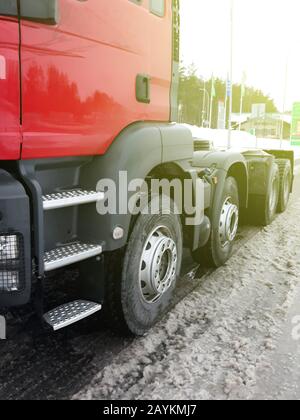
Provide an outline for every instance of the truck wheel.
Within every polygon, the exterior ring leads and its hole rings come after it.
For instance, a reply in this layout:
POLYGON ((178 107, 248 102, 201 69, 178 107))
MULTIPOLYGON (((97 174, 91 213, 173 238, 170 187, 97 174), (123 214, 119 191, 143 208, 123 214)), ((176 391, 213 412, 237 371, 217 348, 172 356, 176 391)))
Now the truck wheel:
POLYGON ((109 286, 114 288, 114 292, 107 294, 119 326, 138 336, 143 336, 159 320, 169 307, 180 272, 183 248, 182 228, 180 217, 173 212, 169 214, 164 214, 164 210, 169 209, 168 201, 162 195, 159 206, 159 215, 141 214, 135 224, 125 252, 123 263, 123 268, 121 276, 113 281, 109 286))
POLYGON ((216 216, 212 223, 212 230, 210 239, 208 243, 205 247, 193 252, 193 257, 195 261, 204 266, 211 267, 221 267, 232 255, 233 244, 237 234, 239 221, 239 195, 237 181, 232 177, 228 177, 225 182, 222 198, 219 205, 214 210, 216 216))
POLYGON ((287 208, 291 191, 292 179, 292 169, 290 160, 286 159, 277 159, 276 162, 278 166, 279 170, 279 181, 280 185, 279 190, 279 197, 277 210, 279 213, 283 213, 287 208))
POLYGON ((280 185, 279 178, 279 170, 276 163, 272 166, 269 181, 267 194, 263 196, 256 196, 251 205, 249 209, 249 217, 253 219, 254 223, 259 225, 266 226, 270 225, 275 219, 278 205, 280 185))

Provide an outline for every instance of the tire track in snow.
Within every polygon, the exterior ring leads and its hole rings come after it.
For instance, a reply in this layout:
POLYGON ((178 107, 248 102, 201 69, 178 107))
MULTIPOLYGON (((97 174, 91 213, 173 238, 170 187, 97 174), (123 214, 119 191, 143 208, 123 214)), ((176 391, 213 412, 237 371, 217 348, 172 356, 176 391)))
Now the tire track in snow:
POLYGON ((202 278, 194 292, 179 302, 172 312, 145 337, 135 341, 108 366, 98 373, 90 385, 73 397, 83 399, 213 399, 250 399, 257 395, 259 379, 272 369, 270 362, 271 353, 276 351, 277 340, 297 290, 300 267, 300 227, 295 226, 295 221, 300 219, 300 199, 294 199, 286 214, 280 215, 272 225, 260 232, 238 251, 225 266, 202 278))

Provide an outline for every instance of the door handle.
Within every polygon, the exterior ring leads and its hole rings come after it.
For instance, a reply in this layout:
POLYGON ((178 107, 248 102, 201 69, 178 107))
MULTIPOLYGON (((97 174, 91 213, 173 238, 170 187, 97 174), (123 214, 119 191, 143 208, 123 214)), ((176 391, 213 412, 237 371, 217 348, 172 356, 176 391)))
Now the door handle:
POLYGON ((151 78, 149 75, 143 74, 138 74, 136 78, 136 98, 138 102, 149 104, 151 101, 151 78))

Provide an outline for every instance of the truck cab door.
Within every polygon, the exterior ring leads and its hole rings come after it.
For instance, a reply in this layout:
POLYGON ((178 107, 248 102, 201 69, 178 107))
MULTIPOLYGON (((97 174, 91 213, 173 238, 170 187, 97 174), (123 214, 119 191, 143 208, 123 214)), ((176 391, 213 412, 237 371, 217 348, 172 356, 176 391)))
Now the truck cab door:
POLYGON ((22 123, 23 136, 22 159, 49 158, 86 155, 102 155, 107 151, 113 141, 124 128, 137 121, 169 121, 170 108, 169 104, 171 75, 171 35, 172 8, 169 0, 163 17, 151 12, 149 1, 129 0, 21 0, 21 32, 22 44, 21 48, 22 82, 22 123), (149 81, 150 101, 138 101, 136 95, 136 86, 140 76, 149 81))
POLYGON ((22 45, 21 49, 22 79, 23 137, 22 158, 27 159, 103 154, 120 131, 131 122, 129 110, 137 108, 133 88, 136 75, 144 69, 141 63, 143 53, 148 44, 144 39, 137 37, 136 33, 142 33, 142 23, 149 14, 143 5, 127 0, 31 0, 21 0, 21 27, 22 45), (50 16, 38 17, 47 11, 50 16), (41 10, 35 9, 38 2, 41 10), (124 40, 124 34, 130 31, 124 40))
POLYGON ((20 158, 21 142, 20 119, 20 82, 19 59, 19 24, 17 6, 17 0, 8 0, 4 1, 0 1, 0 160, 14 160, 20 158))

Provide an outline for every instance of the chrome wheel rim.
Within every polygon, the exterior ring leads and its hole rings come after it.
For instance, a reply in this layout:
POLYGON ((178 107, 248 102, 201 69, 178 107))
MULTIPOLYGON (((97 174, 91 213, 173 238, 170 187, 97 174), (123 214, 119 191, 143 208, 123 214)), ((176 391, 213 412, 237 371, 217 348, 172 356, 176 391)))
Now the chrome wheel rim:
POLYGON ((144 246, 141 258, 140 266, 139 279, 140 290, 144 301, 147 303, 153 303, 158 301, 170 288, 174 284, 176 280, 178 256, 177 251, 177 246, 175 242, 172 238, 169 229, 163 226, 161 226, 154 229, 148 237, 144 246))
POLYGON ((226 247, 229 243, 233 242, 237 234, 239 221, 239 209, 237 205, 232 202, 232 198, 228 197, 224 202, 222 207, 220 220, 219 227, 219 234, 222 247, 226 247))

